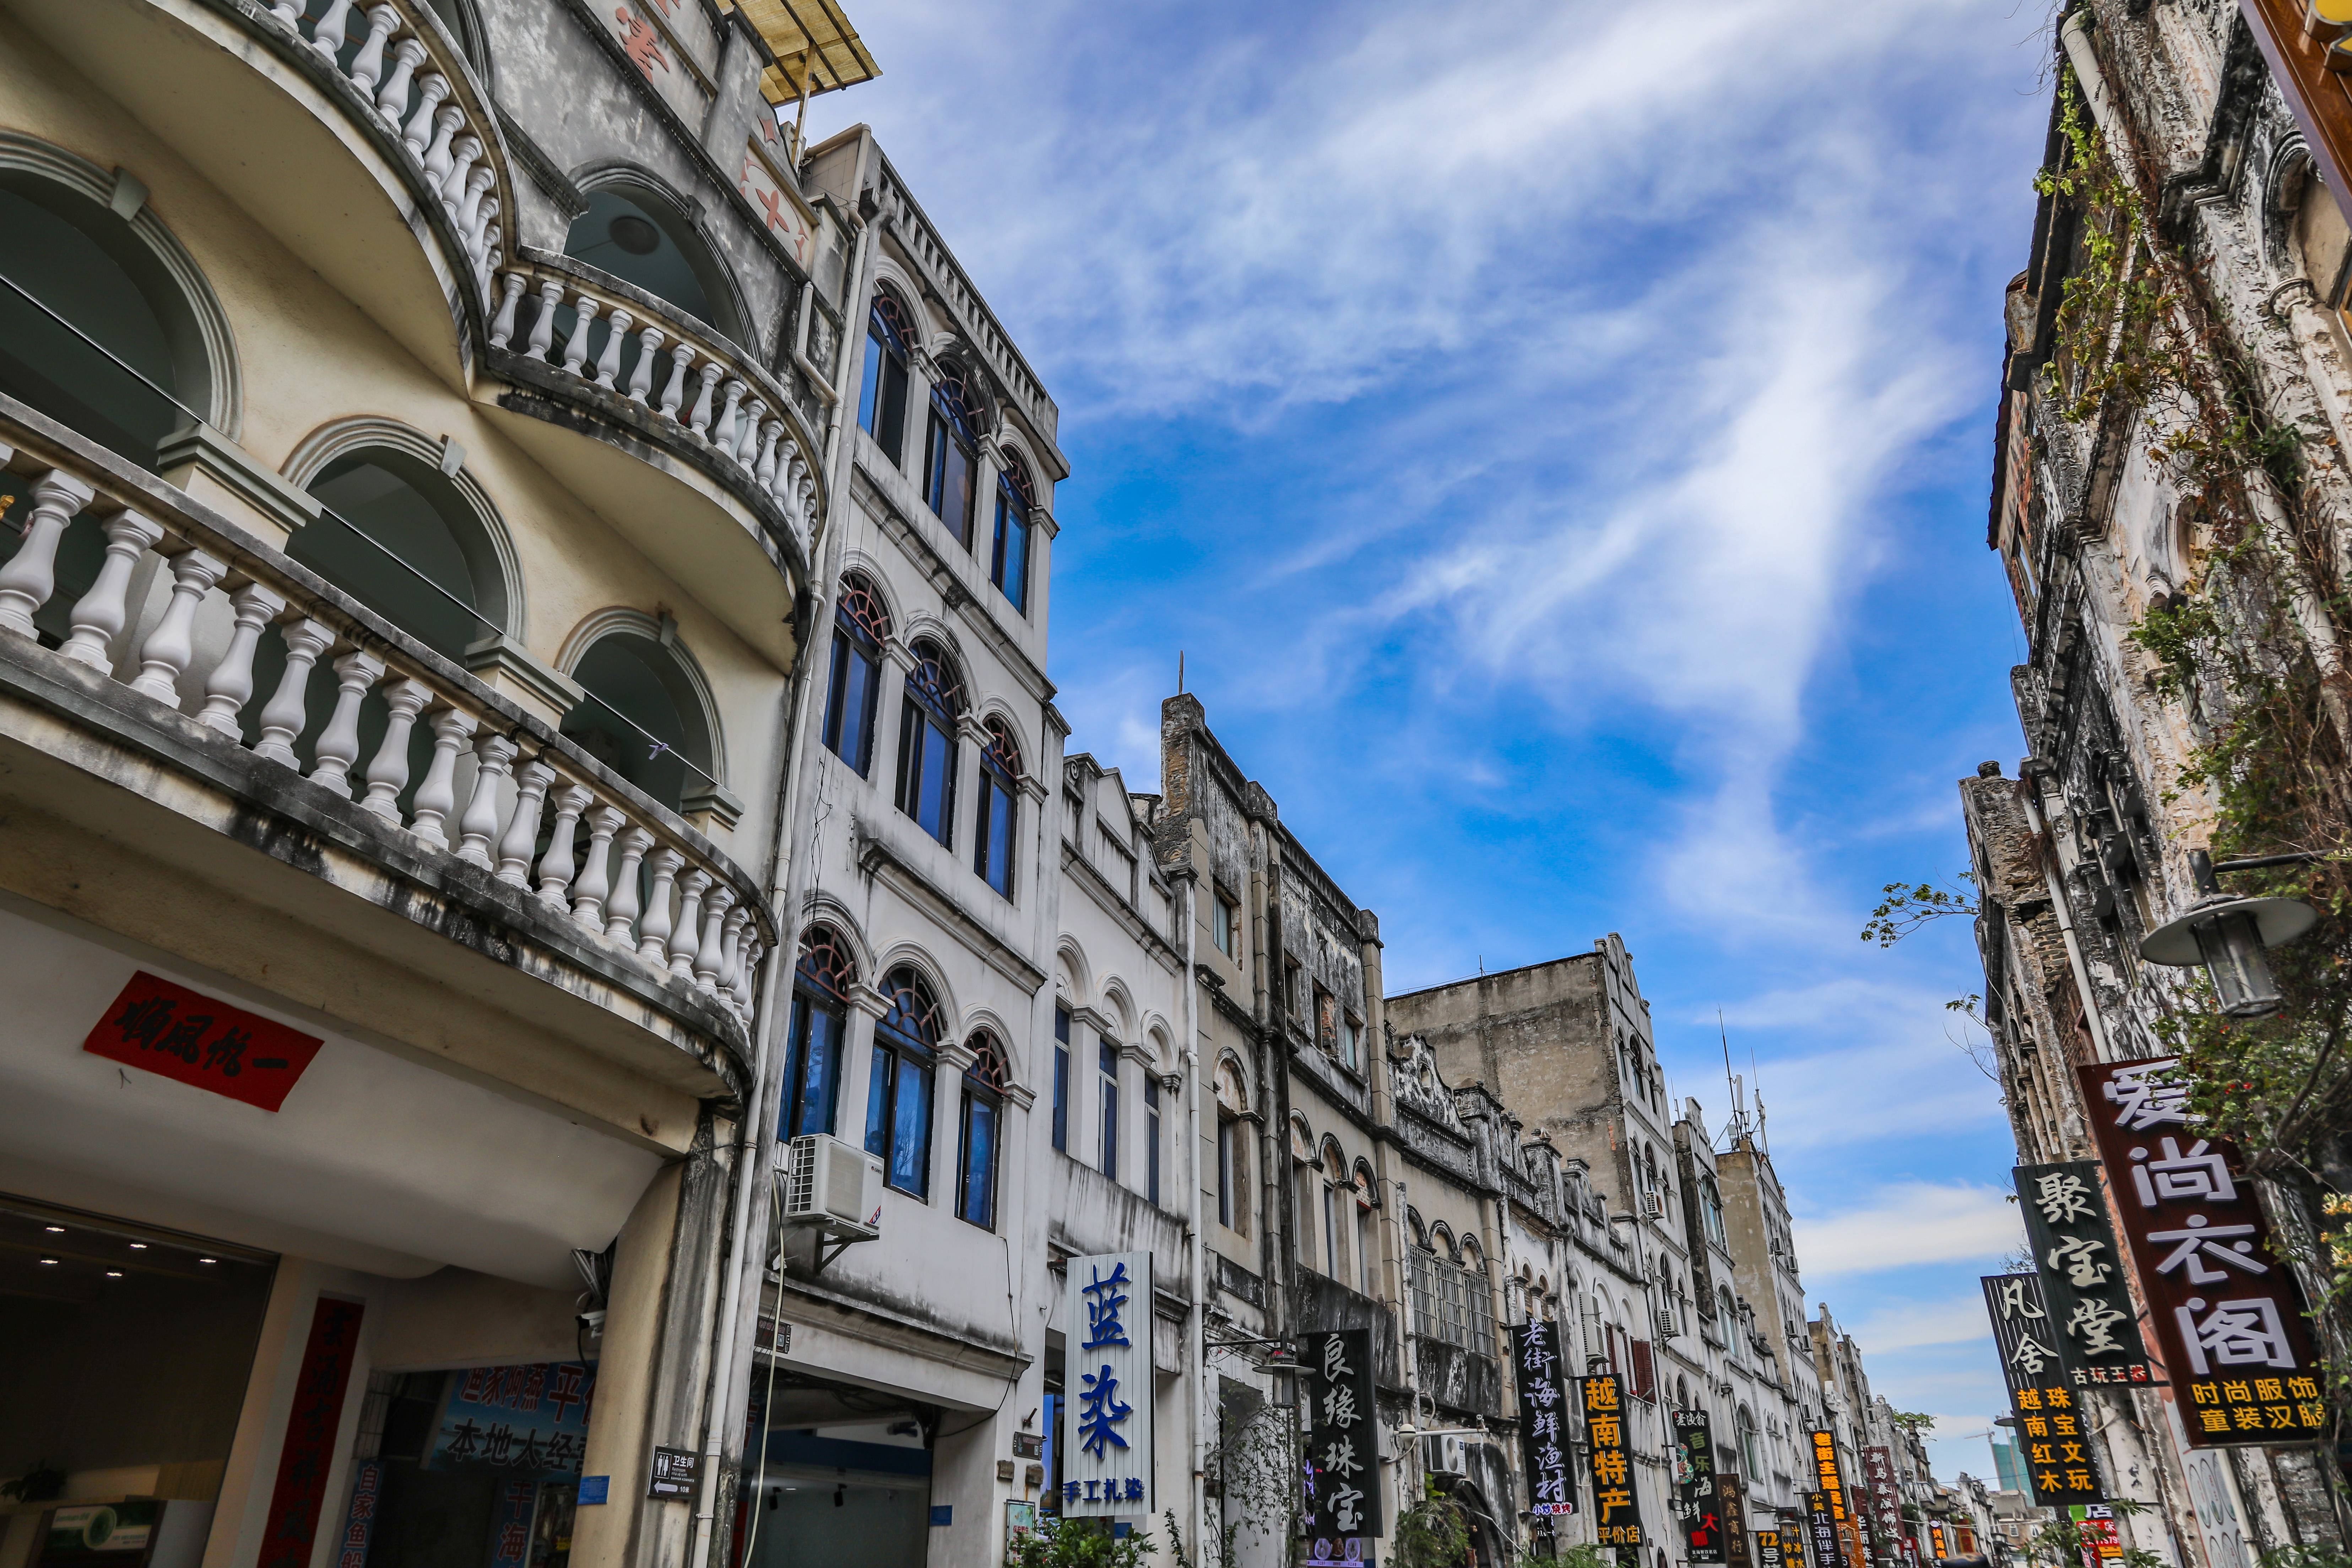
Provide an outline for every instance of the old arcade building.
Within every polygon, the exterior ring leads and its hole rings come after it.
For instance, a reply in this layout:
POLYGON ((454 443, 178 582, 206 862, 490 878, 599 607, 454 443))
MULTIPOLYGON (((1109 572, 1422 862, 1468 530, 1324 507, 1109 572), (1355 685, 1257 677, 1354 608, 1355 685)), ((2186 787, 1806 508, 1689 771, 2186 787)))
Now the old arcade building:
POLYGON ((26 0, 0 9, 0 1475, 23 1479, 0 1521, 0 1563, 108 1536, 159 1564, 555 1565, 709 1560, 709 1493, 647 1485, 658 1449, 704 1450, 721 1256, 779 970, 788 713, 808 634, 813 559, 835 506, 825 461, 844 384, 844 291, 858 249, 854 214, 812 185, 780 101, 862 80, 874 68, 829 5, 814 37, 776 6, 478 5, 472 0, 26 0))

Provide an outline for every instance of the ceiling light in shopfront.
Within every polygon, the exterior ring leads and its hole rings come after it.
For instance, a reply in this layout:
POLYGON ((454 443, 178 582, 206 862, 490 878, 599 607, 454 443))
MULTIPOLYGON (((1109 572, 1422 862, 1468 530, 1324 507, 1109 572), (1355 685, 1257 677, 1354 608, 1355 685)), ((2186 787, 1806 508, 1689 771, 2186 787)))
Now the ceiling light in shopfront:
POLYGON ((57 1266, 59 1262, 59 1258, 45 1256, 38 1258, 38 1263, 42 1266, 57 1266))

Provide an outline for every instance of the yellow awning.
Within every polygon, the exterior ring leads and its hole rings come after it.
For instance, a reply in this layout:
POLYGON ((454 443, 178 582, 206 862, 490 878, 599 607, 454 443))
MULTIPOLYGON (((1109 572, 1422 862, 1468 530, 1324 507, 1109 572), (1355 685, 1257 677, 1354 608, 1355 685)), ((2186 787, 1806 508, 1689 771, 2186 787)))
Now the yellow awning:
POLYGON ((763 73, 761 90, 771 104, 784 104, 865 82, 881 74, 878 68, 835 0, 720 0, 721 5, 740 9, 758 31, 779 63, 763 73))

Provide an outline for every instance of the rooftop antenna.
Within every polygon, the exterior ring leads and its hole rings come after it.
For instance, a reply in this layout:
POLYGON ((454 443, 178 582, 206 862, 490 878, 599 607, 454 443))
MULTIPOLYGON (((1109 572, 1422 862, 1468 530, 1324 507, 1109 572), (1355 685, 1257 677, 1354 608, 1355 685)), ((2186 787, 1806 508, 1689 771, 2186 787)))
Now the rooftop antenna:
POLYGON ((1182 694, 1185 689, 1185 651, 1180 648, 1179 660, 1179 677, 1178 687, 1179 694, 1182 694))
POLYGON ((1734 1146, 1745 1130, 1745 1116, 1738 1080, 1731 1071, 1727 1032, 1722 1009, 1718 1006, 1718 1031, 1726 1068, 1727 1089, 1730 1099, 1730 1113, 1725 1131, 1730 1135, 1734 1146))
POLYGON ((1757 1086, 1755 1094, 1757 1135, 1759 1146, 1769 1161, 1769 1140, 1766 1135, 1765 1109, 1761 1092, 1761 1081, 1760 1068, 1750 1042, 1751 1073, 1757 1086))

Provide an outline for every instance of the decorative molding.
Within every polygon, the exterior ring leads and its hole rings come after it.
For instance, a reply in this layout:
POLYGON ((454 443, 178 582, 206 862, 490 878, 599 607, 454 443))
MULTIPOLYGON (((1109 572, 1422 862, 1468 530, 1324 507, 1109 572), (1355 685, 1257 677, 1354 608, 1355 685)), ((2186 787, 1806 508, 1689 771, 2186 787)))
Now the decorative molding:
POLYGON ((585 213, 589 203, 585 195, 563 172, 501 103, 492 105, 502 134, 518 164, 530 176, 533 184, 562 211, 567 226, 585 213))
POLYGON ((158 472, 184 490, 194 475, 202 473, 286 530, 289 535, 323 515, 322 503, 285 479, 215 426, 198 421, 167 437, 158 450, 158 472))
POLYGON ((585 697, 584 688, 533 657, 524 647, 502 632, 468 645, 459 662, 487 683, 536 707, 541 716, 558 725, 585 697))

